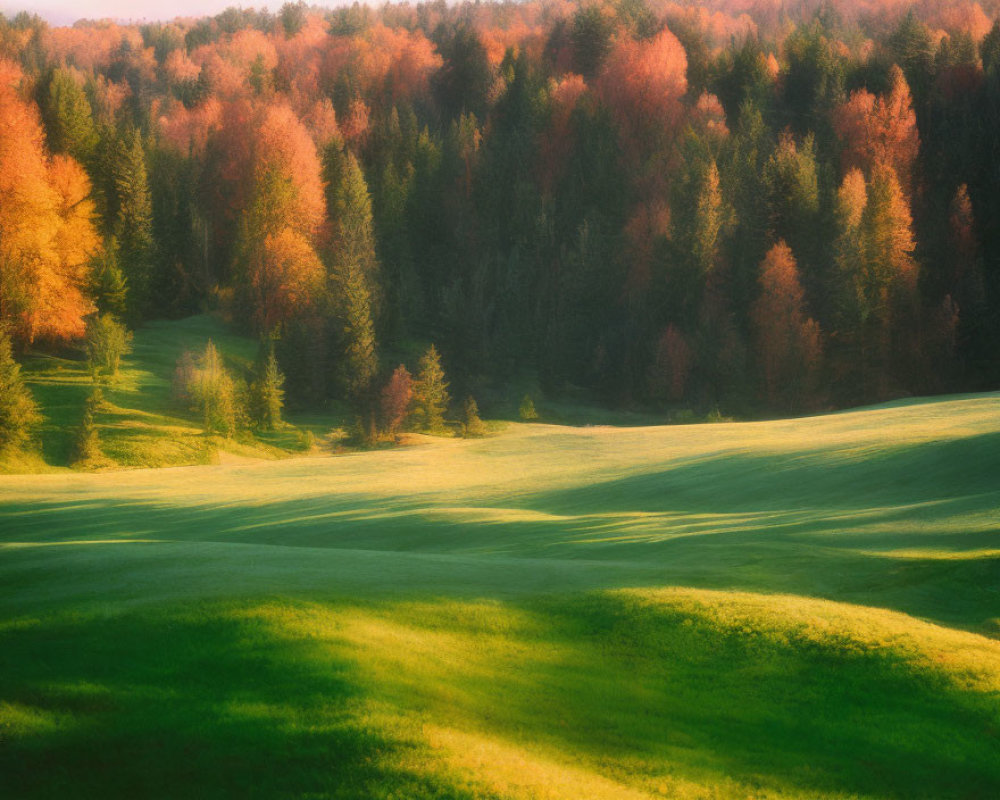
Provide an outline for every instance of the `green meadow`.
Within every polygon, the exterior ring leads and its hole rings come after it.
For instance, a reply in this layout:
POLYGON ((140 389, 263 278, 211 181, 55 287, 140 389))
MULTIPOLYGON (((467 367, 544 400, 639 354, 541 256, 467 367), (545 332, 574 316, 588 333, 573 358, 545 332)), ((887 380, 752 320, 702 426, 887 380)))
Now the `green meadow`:
MULTIPOLYGON (((413 436, 403 448, 338 454, 296 454, 303 419, 271 441, 210 442, 168 403, 170 372, 180 350, 218 332, 209 318, 145 330, 98 420, 108 460, 138 469, 85 473, 57 467, 69 443, 53 433, 77 414, 90 386, 75 362, 33 361, 27 372, 52 426, 37 473, 0 476, 0 796, 7 798, 754 798, 1000 798, 1000 394, 913 401, 797 420, 638 427, 510 424, 491 438, 468 440, 413 436)), ((252 360, 254 353, 237 339, 221 341, 228 358, 252 360)))

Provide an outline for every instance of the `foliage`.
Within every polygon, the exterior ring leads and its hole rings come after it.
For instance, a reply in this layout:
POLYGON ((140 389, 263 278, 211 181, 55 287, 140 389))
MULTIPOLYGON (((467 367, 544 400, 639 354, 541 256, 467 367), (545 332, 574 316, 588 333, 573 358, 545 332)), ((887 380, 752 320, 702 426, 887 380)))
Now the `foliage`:
POLYGON ((416 424, 423 430, 431 432, 440 432, 444 426, 444 415, 448 408, 450 397, 440 356, 433 343, 419 360, 417 376, 413 384, 413 414, 416 424))
POLYGON ((281 415, 284 404, 284 387, 285 378, 278 366, 273 340, 266 339, 261 341, 256 362, 254 379, 249 388, 250 402, 250 415, 254 424, 262 430, 273 431, 280 427, 282 423, 281 415))
POLYGON ((537 420, 539 416, 535 408, 534 402, 530 394, 525 394, 522 399, 519 406, 519 416, 522 421, 530 421, 537 420))
POLYGON ((393 372, 389 380, 382 390, 380 400, 380 408, 383 427, 388 436, 394 437, 399 429, 403 426, 409 414, 413 396, 413 383, 411 375, 404 365, 399 365, 393 372))
POLYGON ((93 315, 87 322, 85 343, 88 365, 95 379, 103 378, 107 380, 112 380, 117 377, 122 357, 131 351, 132 334, 110 313, 93 315))
POLYGON ((462 435, 466 438, 474 438, 483 436, 486 432, 486 428, 482 420, 479 415, 478 405, 473 397, 469 395, 463 403, 462 424, 462 435))
POLYGON ((209 339, 202 354, 197 358, 189 352, 184 352, 178 362, 174 379, 174 395, 177 400, 187 405, 200 416, 205 433, 218 433, 228 437, 233 436, 243 415, 237 384, 224 365, 222 358, 213 342, 209 339))
POLYGON ((37 406, 21 375, 21 367, 14 358, 11 337, 6 328, 0 325, 0 448, 18 447, 27 441, 33 427, 41 421, 37 406))
POLYGON ((103 460, 103 455, 100 445, 98 429, 95 424, 95 416, 104 401, 103 394, 99 387, 95 387, 86 402, 82 419, 77 432, 74 448, 74 465, 80 467, 91 466, 103 460))

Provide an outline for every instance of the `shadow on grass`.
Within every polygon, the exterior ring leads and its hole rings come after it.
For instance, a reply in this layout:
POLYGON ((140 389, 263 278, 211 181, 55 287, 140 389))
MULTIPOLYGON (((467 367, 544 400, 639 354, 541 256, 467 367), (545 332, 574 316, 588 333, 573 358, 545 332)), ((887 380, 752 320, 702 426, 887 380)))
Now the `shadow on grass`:
POLYGON ((467 796, 446 786, 392 767, 392 756, 402 747, 361 724, 353 714, 359 699, 347 664, 311 640, 282 637, 238 606, 217 604, 211 607, 189 606, 107 618, 69 618, 5 632, 0 638, 0 721, 15 708, 21 712, 6 732, 0 724, 0 795, 6 798, 153 798, 280 797, 353 798, 365 797, 460 798, 467 796))

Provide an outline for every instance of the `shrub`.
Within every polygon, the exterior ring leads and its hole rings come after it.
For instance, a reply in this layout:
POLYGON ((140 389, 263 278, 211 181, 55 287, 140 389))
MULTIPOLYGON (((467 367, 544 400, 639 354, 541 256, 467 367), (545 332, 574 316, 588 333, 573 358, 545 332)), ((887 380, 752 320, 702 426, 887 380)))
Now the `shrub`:
POLYGON ((474 398, 470 396, 465 401, 463 409, 463 419, 462 432, 464 437, 469 438, 480 437, 484 435, 486 431, 485 426, 479 415, 478 407, 474 398))
POLYGON ((100 388, 95 388, 86 403, 82 420, 77 435, 74 450, 74 464, 78 466, 84 466, 93 464, 103 459, 103 454, 100 447, 98 430, 95 424, 95 415, 103 403, 103 395, 100 388))
POLYGON ((393 373, 388 382, 382 390, 380 400, 382 422, 387 435, 393 438, 404 423, 408 415, 413 397, 413 382, 410 374, 404 365, 400 365, 393 373))
POLYGON ((87 322, 85 347, 89 366, 95 380, 102 376, 109 380, 117 376, 122 356, 130 352, 132 335, 111 313, 92 316, 87 322))
POLYGON ((529 421, 538 419, 538 414, 536 410, 530 394, 525 394, 519 406, 519 414, 521 419, 525 421, 529 421))
POLYGON ((19 365, 14 358, 11 340, 6 329, 0 324, 0 447, 16 447, 24 443, 30 435, 31 428, 41 420, 34 400, 30 392, 24 384, 19 365))
POLYGON ((206 433, 220 433, 231 438, 244 416, 237 385, 224 367, 221 357, 213 343, 210 339, 202 356, 198 359, 186 352, 180 357, 174 376, 174 395, 177 400, 201 415, 206 433))

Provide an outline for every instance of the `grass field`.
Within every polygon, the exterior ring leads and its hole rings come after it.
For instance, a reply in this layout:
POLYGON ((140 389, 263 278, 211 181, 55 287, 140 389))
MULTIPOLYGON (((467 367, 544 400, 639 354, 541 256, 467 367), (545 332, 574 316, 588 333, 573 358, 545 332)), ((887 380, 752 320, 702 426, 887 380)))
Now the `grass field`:
MULTIPOLYGON (((135 334, 133 352, 125 357, 119 375, 111 384, 101 386, 105 401, 95 417, 104 459, 99 468, 161 467, 208 463, 245 458, 276 459, 303 452, 302 433, 309 429, 316 435, 324 435, 344 421, 331 413, 320 417, 294 416, 281 431, 251 434, 247 431, 232 439, 205 436, 196 415, 178 405, 172 397, 172 380, 178 359, 186 350, 199 355, 211 339, 223 354, 228 369, 236 376, 249 380, 257 346, 253 339, 233 333, 217 316, 203 315, 181 320, 148 323, 135 334)), ((26 382, 41 410, 44 421, 35 435, 37 445, 33 454, 0 452, 0 473, 44 472, 64 468, 72 463, 75 434, 82 419, 86 402, 95 385, 81 353, 69 353, 64 357, 47 353, 30 355, 23 367, 26 382)))
POLYGON ((607 798, 1000 798, 1000 395, 980 395, 913 402, 792 421, 631 428, 513 425, 483 441, 418 438, 407 448, 330 457, 90 474, 68 472, 0 477, 0 797, 607 798))

